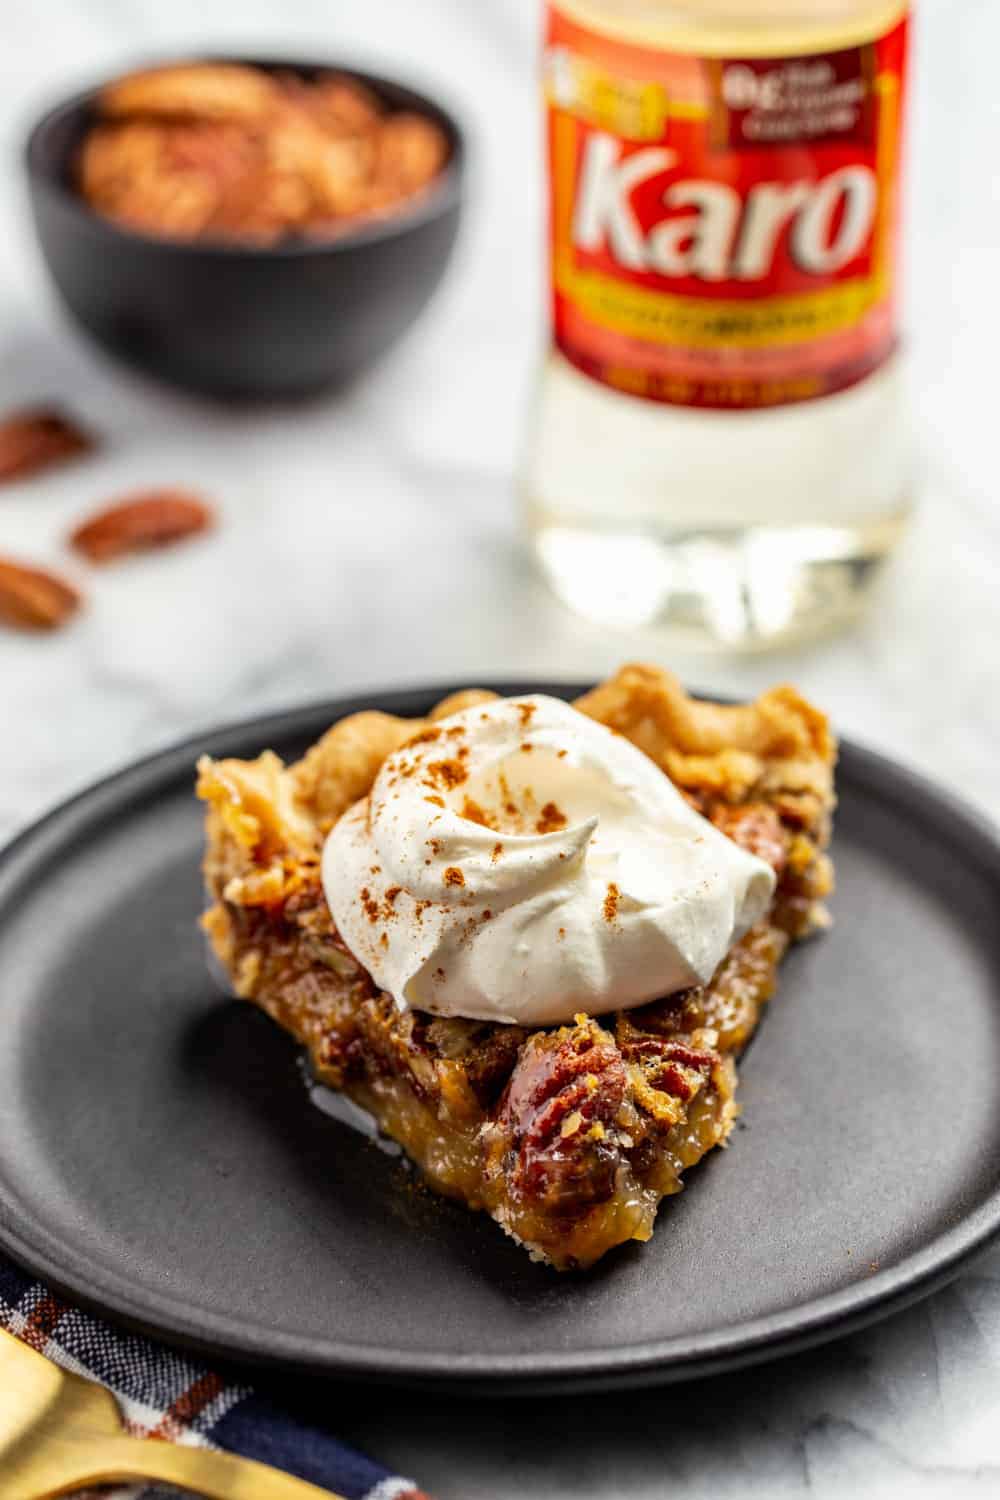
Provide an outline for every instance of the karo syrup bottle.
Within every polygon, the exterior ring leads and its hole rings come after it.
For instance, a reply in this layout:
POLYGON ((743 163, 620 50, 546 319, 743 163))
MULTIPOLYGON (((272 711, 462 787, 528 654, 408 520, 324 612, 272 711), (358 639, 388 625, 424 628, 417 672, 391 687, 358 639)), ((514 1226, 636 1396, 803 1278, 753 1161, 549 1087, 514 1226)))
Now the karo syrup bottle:
POLYGON ((852 617, 904 525, 908 507, 909 453, 898 348, 897 263, 901 131, 908 9, 900 0, 548 0, 544 62, 549 154, 552 330, 522 478, 532 545, 544 572, 565 603, 598 621, 632 626, 660 620, 699 641, 751 648, 821 631, 852 617))

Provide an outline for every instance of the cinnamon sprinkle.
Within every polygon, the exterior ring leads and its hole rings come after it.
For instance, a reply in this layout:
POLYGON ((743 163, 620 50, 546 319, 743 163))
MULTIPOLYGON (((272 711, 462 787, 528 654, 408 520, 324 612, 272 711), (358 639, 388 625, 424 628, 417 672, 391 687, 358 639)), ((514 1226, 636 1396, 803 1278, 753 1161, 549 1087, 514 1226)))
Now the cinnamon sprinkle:
POLYGON ((445 869, 443 877, 445 884, 449 886, 461 887, 465 885, 465 879, 461 870, 455 866, 450 866, 445 869))
POLYGON ((618 886, 614 883, 608 883, 607 891, 603 906, 603 913, 605 921, 609 924, 613 924, 617 920, 621 893, 618 886))
POLYGON ((560 810, 556 804, 550 801, 542 807, 540 816, 536 824, 536 831, 540 834, 546 834, 558 831, 566 827, 568 820, 566 815, 560 810))
POLYGON ((468 778, 468 771, 459 758, 455 758, 448 760, 441 760, 429 763, 426 768, 428 780, 427 784, 448 789, 453 788, 463 783, 468 778))
POLYGON ((461 816, 466 819, 486 828, 495 829, 495 824, 491 821, 490 817, 480 804, 470 797, 466 796, 463 802, 461 810, 461 816))

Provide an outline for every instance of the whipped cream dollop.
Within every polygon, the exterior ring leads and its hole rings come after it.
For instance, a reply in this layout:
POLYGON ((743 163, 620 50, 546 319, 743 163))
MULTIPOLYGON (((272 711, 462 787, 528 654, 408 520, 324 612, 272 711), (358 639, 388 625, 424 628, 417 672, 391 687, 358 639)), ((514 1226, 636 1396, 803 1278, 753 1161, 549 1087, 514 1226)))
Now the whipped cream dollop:
POLYGON ((323 885, 334 920, 348 948, 399 1006, 473 1019, 543 1025, 632 1006, 709 979, 733 943, 765 913, 775 877, 767 863, 744 851, 695 811, 653 761, 631 743, 558 699, 533 695, 481 703, 421 731, 385 761, 368 796, 348 810, 330 832, 323 852, 323 885))

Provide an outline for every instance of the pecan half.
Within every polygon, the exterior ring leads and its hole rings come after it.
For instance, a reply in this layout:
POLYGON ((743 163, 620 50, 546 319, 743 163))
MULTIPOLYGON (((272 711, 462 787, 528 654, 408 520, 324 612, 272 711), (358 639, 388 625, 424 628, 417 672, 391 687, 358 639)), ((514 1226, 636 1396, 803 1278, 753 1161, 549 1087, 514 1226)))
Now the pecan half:
POLYGON ((76 590, 54 574, 6 559, 0 559, 0 623, 21 629, 43 631, 56 629, 66 623, 79 607, 81 600, 76 590))
POLYGON ((103 563, 131 553, 169 545, 210 528, 213 523, 212 513, 208 506, 194 494, 180 490, 165 489, 136 494, 96 515, 78 527, 71 535, 70 543, 93 563, 103 563))
POLYGON ((257 120, 267 115, 276 103, 276 92, 270 77, 261 70, 235 64, 215 63, 164 66, 131 74, 108 85, 100 92, 99 111, 106 117, 158 116, 162 118, 237 121, 257 120))
MULTIPOLYGON (((639 1112, 642 1127, 640 1133, 670 1131, 682 1121, 692 1100, 705 1089, 717 1086, 722 1058, 716 1047, 719 1035, 713 1028, 699 1028, 689 1035, 669 1035, 655 1029, 656 1016, 654 1006, 639 1011, 619 1013, 616 1023, 616 1036, 628 1079, 629 1098, 639 1112)), ((693 998, 700 992, 692 990, 689 994, 693 998)), ((678 1020, 687 1007, 683 1005, 678 1020)))
POLYGON ((37 407, 12 413, 0 421, 0 483, 26 477, 52 465, 82 454, 93 447, 93 439, 70 418, 54 408, 37 407))
POLYGON ((402 112, 391 116, 384 121, 377 140, 376 177, 386 189, 405 194, 417 191, 431 181, 444 167, 448 152, 447 138, 435 122, 417 114, 402 112))
MULTIPOLYGON (((640 1079, 651 1090, 684 1104, 688 1102, 710 1077, 721 1059, 714 1048, 693 1045, 684 1037, 671 1038, 632 1030, 630 1035, 619 1027, 619 1040, 623 1057, 632 1069, 634 1092, 638 1095, 636 1085, 640 1079)), ((668 1108, 672 1124, 677 1112, 668 1108)))
MULTIPOLYGON (((334 75, 315 80, 304 92, 308 95, 307 107, 326 128, 354 133, 366 131, 377 123, 384 111, 382 103, 374 93, 355 79, 334 75)), ((294 85, 291 89, 286 81, 286 91, 294 98, 294 85)))
POLYGON ((592 1020, 581 1018, 575 1025, 552 1033, 536 1033, 525 1044, 498 1111, 498 1123, 508 1143, 507 1175, 512 1194, 523 1202, 529 1199, 547 1212, 570 1213, 611 1196, 619 1153, 607 1134, 625 1096, 626 1074, 620 1054, 611 1036, 592 1020))

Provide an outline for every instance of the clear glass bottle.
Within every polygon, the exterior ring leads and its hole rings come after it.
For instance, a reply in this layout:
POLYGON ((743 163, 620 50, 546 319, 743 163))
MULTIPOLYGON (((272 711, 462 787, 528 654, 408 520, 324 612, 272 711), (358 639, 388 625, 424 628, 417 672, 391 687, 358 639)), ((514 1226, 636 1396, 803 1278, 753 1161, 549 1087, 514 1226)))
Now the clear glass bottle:
POLYGON ((823 631, 853 616, 905 523, 909 497, 909 449, 897 329, 898 188, 907 6, 897 0, 551 0, 545 58, 549 128, 553 301, 552 339, 535 404, 523 479, 528 530, 539 564, 564 602, 592 619, 625 626, 661 621, 700 641, 751 648, 823 631))

